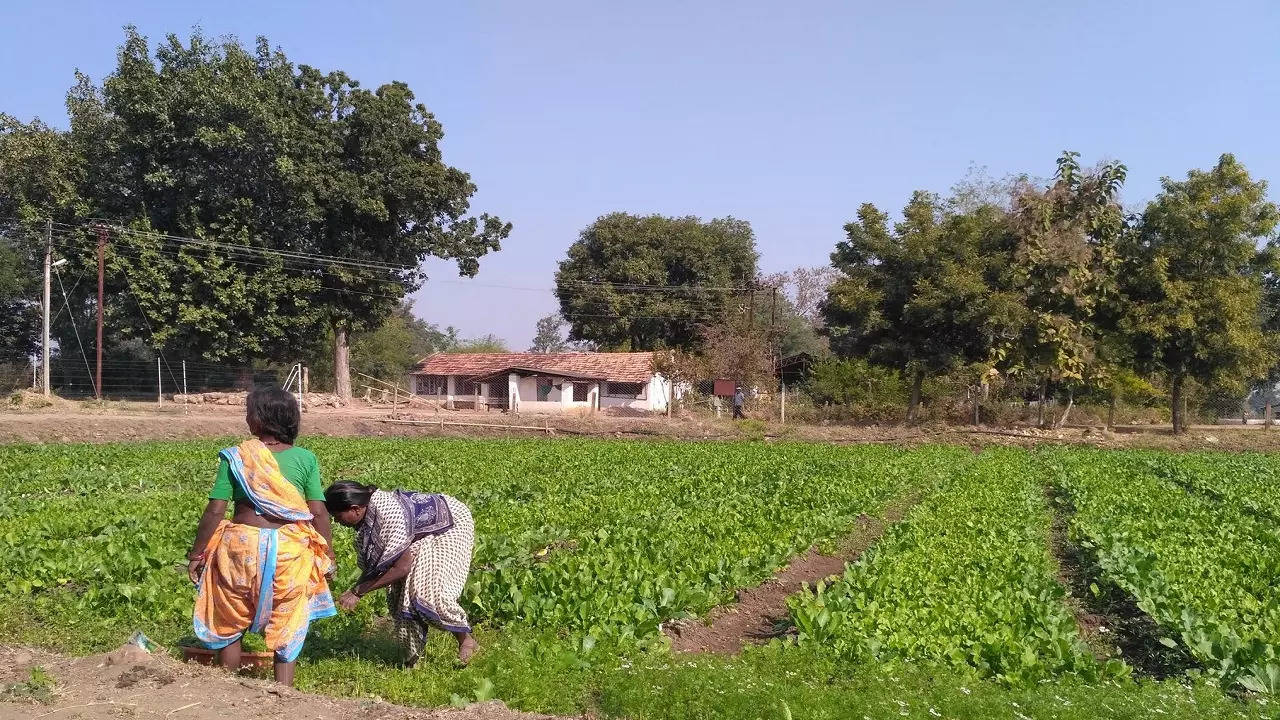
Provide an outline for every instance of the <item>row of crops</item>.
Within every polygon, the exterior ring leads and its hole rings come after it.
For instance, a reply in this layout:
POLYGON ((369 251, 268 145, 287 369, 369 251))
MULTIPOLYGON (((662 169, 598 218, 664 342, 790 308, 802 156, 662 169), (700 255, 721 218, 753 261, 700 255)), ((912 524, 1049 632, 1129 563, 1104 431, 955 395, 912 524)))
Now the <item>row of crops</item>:
MULTIPOLYGON (((1007 686, 1027 687, 1063 678, 1086 683, 1121 680, 1131 672, 1122 661, 1098 659, 1083 640, 1063 590, 1048 540, 1055 510, 1047 498, 1055 489, 1071 506, 1070 535, 1096 561, 1096 583, 1119 589, 1164 630, 1164 643, 1178 646, 1227 688, 1280 692, 1280 520, 1280 475, 1267 457, 1057 450, 1034 452, 933 447, 913 449, 805 445, 636 443, 587 441, 311 440, 327 479, 357 479, 380 486, 446 492, 468 503, 477 519, 477 549, 464 603, 480 625, 505 633, 524 633, 582 658, 649 652, 663 653, 662 623, 701 614, 732 599, 734 589, 759 583, 805 547, 834 546, 862 514, 874 514, 897 497, 920 497, 919 503, 843 576, 789 602, 800 651, 852 667, 905 663, 978 674, 1007 686)), ((192 599, 183 561, 216 464, 216 442, 100 446, 0 446, 0 642, 13 637, 87 651, 117 643, 135 628, 167 643, 186 633, 192 599)), ((356 575, 349 533, 338 530, 339 590, 356 575)), ((365 603, 358 617, 328 622, 359 634, 377 626, 373 603, 365 603)))
POLYGON ((921 503, 867 555, 830 586, 819 586, 815 594, 793 596, 790 605, 801 643, 823 644, 846 658, 861 661, 929 661, 973 667, 1002 680, 1027 683, 1065 672, 1095 680, 1100 674, 1123 676, 1128 669, 1116 661, 1100 665, 1079 635, 1075 622, 1063 601, 1064 591, 1056 580, 1047 540, 1051 521, 1042 482, 1027 472, 1024 453, 989 451, 953 475, 938 492, 921 503))
POLYGON ((1280 692, 1280 527, 1268 513, 1280 487, 1269 467, 1274 461, 1258 456, 1231 459, 1219 456, 1220 465, 1208 461, 1213 457, 1074 452, 1053 454, 1047 463, 1075 507, 1073 534, 1096 555, 1104 580, 1121 588, 1168 634, 1160 640, 1171 647, 1181 647, 1228 686, 1239 685, 1256 692, 1280 692))

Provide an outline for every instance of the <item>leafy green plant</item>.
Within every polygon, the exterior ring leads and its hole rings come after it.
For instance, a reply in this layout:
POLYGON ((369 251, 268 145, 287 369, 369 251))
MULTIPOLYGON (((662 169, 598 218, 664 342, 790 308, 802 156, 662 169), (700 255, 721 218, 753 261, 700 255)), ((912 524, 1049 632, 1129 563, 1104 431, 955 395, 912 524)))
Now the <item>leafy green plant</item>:
POLYGON ((871 410, 882 407, 891 407, 900 410, 908 395, 900 373, 895 370, 871 364, 860 358, 822 361, 813 367, 806 388, 816 404, 857 405, 871 410))
MULTIPOLYGON (((470 505, 477 520, 475 560, 462 600, 476 622, 564 631, 584 655, 599 641, 616 640, 640 646, 661 645, 661 623, 705 611, 730 599, 733 589, 758 583, 800 551, 843 535, 861 513, 872 512, 903 490, 942 475, 963 451, 937 447, 904 454, 891 448, 838 448, 789 444, 730 446, 591 442, 318 440, 311 442, 330 477, 357 475, 381 487, 447 492, 470 505)), ((185 556, 216 466, 214 442, 101 446, 0 447, 0 543, 8 552, 0 563, 0 599, 101 628, 140 629, 164 642, 188 633, 193 592, 185 573, 185 556)), ((349 531, 339 528, 334 539, 340 565, 335 590, 347 588, 357 573, 349 531)), ((384 604, 373 602, 371 612, 386 613, 384 604)))
MULTIPOLYGON (((777 714, 779 699, 796 712, 864 696, 875 668, 909 665, 972 687, 988 709, 1010 697, 1049 711, 1054 695, 1106 704, 1136 696, 1190 718, 1175 684, 1152 689, 1108 682, 1124 670, 1099 665, 1082 651, 1047 558, 1048 515, 1042 484, 1057 480, 1081 508, 1076 525, 1081 541, 1097 540, 1108 588, 1123 580, 1175 644, 1238 663, 1235 684, 1249 689, 1275 687, 1267 578, 1277 553, 1267 533, 1280 479, 1267 457, 1096 452, 1076 449, 1035 454, 945 447, 839 447, 793 444, 578 441, 308 439, 329 479, 353 476, 382 487, 442 491, 467 502, 477 521, 475 560, 463 600, 486 650, 464 671, 388 673, 402 650, 385 630, 386 604, 370 597, 355 612, 314 624, 299 678, 308 689, 382 696, 415 705, 500 696, 514 707, 571 714, 589 706, 597 690, 634 684, 638 692, 662 692, 639 680, 644 664, 665 684, 702 676, 667 651, 661 624, 703 613, 732 599, 735 588, 755 585, 812 545, 828 545, 897 496, 922 488, 925 500, 838 581, 792 608, 802 643, 759 650, 784 665, 801 656, 827 669, 804 690, 782 675, 767 679, 772 691, 688 685, 683 698, 734 696, 721 715, 777 714), (980 688, 978 674, 1001 680, 980 688)), ((135 629, 167 645, 190 633, 192 591, 184 558, 215 469, 216 441, 125 445, 0 445, 0 639, 85 652, 114 648, 135 629)), ((339 593, 357 577, 350 530, 335 529, 339 593)), ((433 633, 432 666, 452 668, 457 653, 451 638, 433 633)), ((871 717, 896 717, 898 693, 929 693, 895 685, 871 717)), ((639 695, 629 696, 618 716, 653 716, 639 695)))
POLYGON ((8 686, 0 695, 0 700, 12 702, 34 702, 42 704, 49 704, 53 702, 56 683, 51 675, 43 667, 33 667, 28 672, 28 680, 8 686))
POLYGON ((456 693, 451 696, 451 706, 458 708, 464 708, 473 703, 482 703, 494 699, 495 695, 495 686, 493 682, 487 678, 481 677, 476 679, 475 684, 475 689, 470 699, 464 697, 456 693))

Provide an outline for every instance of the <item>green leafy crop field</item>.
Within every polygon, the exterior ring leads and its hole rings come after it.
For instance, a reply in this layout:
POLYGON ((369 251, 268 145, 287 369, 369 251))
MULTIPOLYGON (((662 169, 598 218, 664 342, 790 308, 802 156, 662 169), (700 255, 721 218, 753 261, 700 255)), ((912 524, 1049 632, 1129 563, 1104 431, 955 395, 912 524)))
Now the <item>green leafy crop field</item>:
MULTIPOLYGON (((965 448, 582 441, 308 439, 328 480, 355 479, 385 487, 449 493, 470 505, 477 520, 477 552, 463 601, 479 629, 482 651, 465 670, 452 666, 452 639, 436 632, 424 660, 413 671, 398 669, 379 593, 352 614, 316 623, 298 671, 304 689, 434 706, 497 697, 517 708, 558 713, 661 718, 835 717, 920 718, 1271 717, 1276 651, 1277 522, 1272 513, 1278 481, 1265 456, 991 450, 977 455, 965 448), (663 623, 705 615, 812 545, 834 548, 858 520, 906 496, 922 500, 840 579, 789 601, 794 633, 733 658, 672 654, 662 632, 663 623), (1192 670, 1158 680, 1135 671, 1121 658, 1096 658, 1081 636, 1049 545, 1055 492, 1069 499, 1071 535, 1096 562, 1095 582, 1128 594, 1196 663, 1192 670)), ((192 596, 184 560, 216 466, 217 442, 0 447, 0 641, 85 653, 116 647, 136 629, 167 645, 188 633, 192 596)), ((349 531, 336 530, 340 591, 357 575, 349 531)))
POLYGON ((989 451, 956 472, 843 577, 815 594, 793 596, 791 616, 800 631, 799 641, 829 648, 841 656, 870 661, 890 659, 925 660, 976 668, 993 677, 1024 684, 1071 672, 1094 681, 1104 675, 1123 677, 1128 671, 1119 662, 1098 663, 1079 635, 1075 621, 1063 602, 1064 590, 1056 581, 1047 543, 1050 519, 1042 481, 1028 473, 1022 452, 989 451))

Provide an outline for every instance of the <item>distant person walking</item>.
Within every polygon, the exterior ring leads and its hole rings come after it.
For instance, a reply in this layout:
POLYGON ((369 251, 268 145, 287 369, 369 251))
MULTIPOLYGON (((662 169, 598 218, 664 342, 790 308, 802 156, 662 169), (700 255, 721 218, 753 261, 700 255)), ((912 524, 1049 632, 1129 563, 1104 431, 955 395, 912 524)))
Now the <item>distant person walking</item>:
POLYGON ((741 386, 737 386, 733 398, 733 420, 746 419, 743 410, 745 402, 745 394, 741 386))

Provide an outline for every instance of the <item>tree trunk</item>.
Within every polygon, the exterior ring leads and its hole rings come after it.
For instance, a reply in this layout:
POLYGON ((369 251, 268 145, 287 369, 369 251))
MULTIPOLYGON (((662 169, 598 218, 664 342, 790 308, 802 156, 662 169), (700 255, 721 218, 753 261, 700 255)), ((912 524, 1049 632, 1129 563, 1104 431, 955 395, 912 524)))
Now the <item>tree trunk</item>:
POLYGON ((1063 413, 1055 425, 1055 429, 1062 429, 1065 425, 1066 422, 1073 407, 1073 403, 1074 399, 1073 390, 1069 390, 1068 395, 1068 403, 1063 413))
POLYGON ((1037 426, 1042 428, 1045 424, 1045 408, 1047 396, 1047 391, 1048 379, 1043 379, 1039 388, 1038 413, 1037 426))
POLYGON ((908 422, 917 422, 919 415, 919 410, 921 397, 922 385, 925 374, 923 370, 917 369, 913 376, 909 403, 908 422))
POLYGON ((1107 429, 1113 429, 1115 424, 1115 414, 1117 402, 1117 396, 1113 393, 1109 400, 1107 420, 1107 429))
POLYGON ((335 356, 334 364, 335 380, 335 392, 343 402, 350 402, 352 398, 349 361, 349 329, 343 325, 337 323, 334 328, 334 334, 335 342, 334 346, 335 356))
POLYGON ((1172 412, 1172 421, 1174 434, 1179 434, 1185 430, 1185 423, 1183 401, 1183 378, 1181 374, 1176 374, 1173 378, 1171 390, 1172 412))

